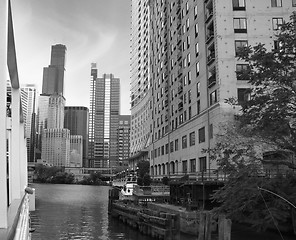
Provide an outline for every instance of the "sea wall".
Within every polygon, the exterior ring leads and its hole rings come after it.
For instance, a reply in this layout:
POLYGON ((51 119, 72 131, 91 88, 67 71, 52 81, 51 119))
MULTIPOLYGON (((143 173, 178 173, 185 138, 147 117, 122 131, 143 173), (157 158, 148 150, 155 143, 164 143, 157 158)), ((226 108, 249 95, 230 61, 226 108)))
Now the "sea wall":
POLYGON ((168 204, 167 204, 148 203, 148 208, 156 211, 163 212, 167 212, 173 214, 179 214, 180 216, 180 231, 184 233, 195 235, 198 235, 198 230, 200 219, 200 211, 187 211, 185 208, 168 204))

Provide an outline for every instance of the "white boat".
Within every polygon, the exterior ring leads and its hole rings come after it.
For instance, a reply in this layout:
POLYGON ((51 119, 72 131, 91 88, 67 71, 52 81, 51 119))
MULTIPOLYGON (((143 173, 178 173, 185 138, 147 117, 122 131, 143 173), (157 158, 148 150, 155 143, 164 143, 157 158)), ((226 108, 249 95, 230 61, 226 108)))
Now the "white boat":
POLYGON ((119 200, 131 200, 131 201, 135 200, 135 195, 134 197, 133 193, 135 189, 135 186, 137 186, 137 183, 133 182, 127 182, 123 187, 120 192, 119 195, 119 200))

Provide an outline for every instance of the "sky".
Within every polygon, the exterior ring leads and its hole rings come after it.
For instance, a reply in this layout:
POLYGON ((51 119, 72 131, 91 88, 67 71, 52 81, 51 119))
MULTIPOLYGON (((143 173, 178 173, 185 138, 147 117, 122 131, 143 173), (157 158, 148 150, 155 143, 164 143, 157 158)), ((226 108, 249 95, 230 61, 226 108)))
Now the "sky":
POLYGON ((130 44, 131 0, 11 0, 17 58, 19 76, 21 84, 29 83, 33 84, 37 84, 40 94, 42 89, 43 67, 50 65, 51 46, 57 44, 63 44, 67 46, 64 87, 64 94, 67 106, 84 106, 89 107, 90 77, 91 62, 96 62, 100 78, 105 73, 112 73, 116 78, 120 78, 121 90, 121 114, 130 114, 130 72, 129 74, 130 44))

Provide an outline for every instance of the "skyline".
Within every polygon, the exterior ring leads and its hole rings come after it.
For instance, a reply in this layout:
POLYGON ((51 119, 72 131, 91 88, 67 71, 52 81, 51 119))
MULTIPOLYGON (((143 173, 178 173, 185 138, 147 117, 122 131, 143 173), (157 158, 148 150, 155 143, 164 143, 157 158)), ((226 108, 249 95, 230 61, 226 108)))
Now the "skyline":
POLYGON ((90 81, 91 63, 96 62, 98 70, 98 78, 105 74, 111 74, 120 79, 121 89, 121 115, 130 115, 130 75, 129 71, 130 67, 130 34, 131 8, 130 1, 112 0, 88 0, 81 5, 81 0, 71 0, 71 5, 69 0, 56 0, 46 1, 30 0, 26 1, 18 0, 13 0, 12 4, 18 68, 21 84, 37 84, 40 94, 42 89, 43 67, 47 67, 50 63, 51 46, 57 44, 62 44, 67 47, 64 95, 66 99, 66 106, 84 106, 89 108, 90 81))

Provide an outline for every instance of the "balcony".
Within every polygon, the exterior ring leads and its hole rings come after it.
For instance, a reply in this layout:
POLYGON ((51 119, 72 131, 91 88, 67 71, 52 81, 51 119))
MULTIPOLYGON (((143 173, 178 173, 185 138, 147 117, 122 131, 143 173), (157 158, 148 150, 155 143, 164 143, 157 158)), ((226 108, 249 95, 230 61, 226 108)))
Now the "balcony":
POLYGON ((164 104, 166 108, 168 105, 168 100, 165 100, 164 104))
POLYGON ((206 37, 206 44, 209 44, 214 38, 214 32, 212 31, 213 32, 209 32, 206 37))
POLYGON ((178 94, 181 94, 183 91, 183 86, 179 86, 178 89, 178 94))
POLYGON ((209 11, 205 16, 205 23, 207 23, 212 19, 213 15, 213 10, 209 11))
POLYGON ((210 88, 216 84, 216 74, 212 75, 208 80, 208 88, 210 88))
POLYGON ((214 62, 215 58, 215 52, 213 52, 209 54, 207 58, 207 65, 209 65, 214 62))
POLYGON ((182 69, 179 69, 178 72, 178 76, 179 78, 182 74, 182 69))
POLYGON ((179 102, 181 103, 178 103, 178 111, 179 111, 183 110, 183 102, 179 102))
POLYGON ((182 58, 182 52, 179 52, 177 55, 177 61, 180 61, 182 58))

